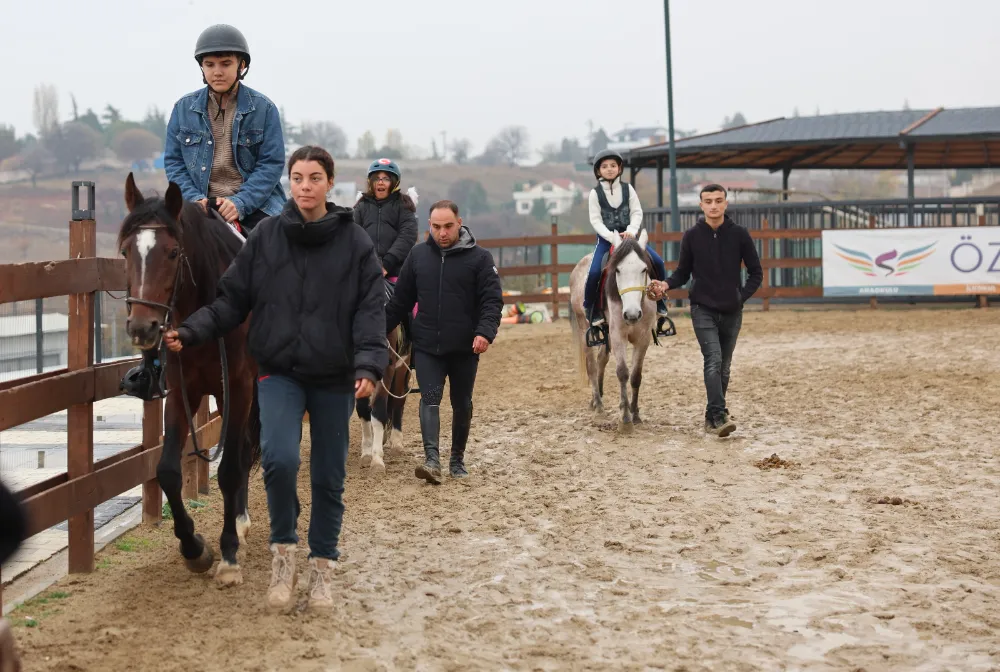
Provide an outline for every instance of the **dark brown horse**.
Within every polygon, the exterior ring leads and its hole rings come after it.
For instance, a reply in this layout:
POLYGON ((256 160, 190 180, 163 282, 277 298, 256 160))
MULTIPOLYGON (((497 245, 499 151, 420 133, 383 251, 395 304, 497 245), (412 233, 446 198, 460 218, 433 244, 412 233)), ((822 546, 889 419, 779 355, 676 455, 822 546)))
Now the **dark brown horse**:
POLYGON ((402 422, 406 399, 410 392, 409 385, 413 351, 402 325, 388 335, 389 360, 380 383, 376 385, 371 399, 365 398, 358 400, 357 413, 362 422, 361 460, 360 465, 364 468, 370 467, 373 474, 382 474, 385 469, 383 454, 383 445, 398 453, 403 447, 402 422))
MULTIPOLYGON (((228 416, 223 420, 225 436, 217 480, 224 499, 224 523, 220 541, 222 557, 214 577, 224 586, 243 583, 236 552, 250 525, 247 506, 248 471, 260 458, 260 429, 257 396, 257 366, 247 351, 247 322, 223 337, 222 341, 184 349, 179 355, 162 349, 162 332, 169 326, 178 327, 190 314, 214 300, 219 280, 243 245, 241 237, 223 221, 207 214, 198 204, 184 202, 178 185, 170 183, 164 198, 143 198, 130 173, 125 183, 125 199, 129 213, 122 223, 118 239, 119 247, 126 260, 129 311, 126 329, 134 344, 146 357, 165 356, 166 389, 164 447, 157 469, 157 479, 170 504, 175 532, 187 568, 200 574, 211 569, 215 555, 200 534, 196 534, 182 499, 181 458, 190 429, 191 411, 196 411, 205 395, 213 395, 220 410, 228 406, 228 416), (222 351, 229 370, 224 376, 222 351)), ((198 446, 207 456, 207 446, 198 446)))

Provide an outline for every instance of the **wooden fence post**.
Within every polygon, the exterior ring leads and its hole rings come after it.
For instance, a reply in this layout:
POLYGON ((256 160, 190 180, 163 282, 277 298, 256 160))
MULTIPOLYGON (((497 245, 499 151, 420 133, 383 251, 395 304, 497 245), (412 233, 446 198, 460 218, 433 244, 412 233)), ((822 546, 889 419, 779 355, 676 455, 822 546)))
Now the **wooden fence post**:
MULTIPOLYGON (((559 319, 560 306, 558 292, 559 292, 558 253, 558 245, 554 240, 550 245, 551 279, 552 301, 553 322, 559 319)), ((554 237, 558 235, 558 227, 556 223, 551 223, 551 235, 554 237)))
MULTIPOLYGON (((876 219, 874 213, 869 216, 868 229, 874 229, 876 225, 876 219)), ((878 304, 877 297, 873 296, 870 299, 869 304, 871 309, 876 309, 878 304)))
MULTIPOLYGON (((763 273, 762 283, 763 295, 763 311, 769 311, 770 303, 770 299, 769 294, 771 286, 770 281, 771 269, 767 266, 763 264, 763 273)), ((771 256, 771 240, 766 237, 762 237, 761 242, 761 261, 770 260, 771 256)), ((761 223, 761 230, 766 232, 769 228, 769 221, 765 216, 761 223)))
MULTIPOLYGON (((209 492, 209 463, 205 460, 198 459, 198 493, 207 495, 209 492)), ((209 419, 209 398, 205 396, 197 412, 195 420, 196 424, 199 429, 208 423, 209 419)), ((210 446, 203 446, 203 449, 209 450, 210 446)))
MULTIPOLYGON (((93 364, 94 332, 94 292, 69 295, 68 369, 72 371, 90 368, 93 364)), ((93 471, 93 403, 72 405, 67 412, 67 477, 71 481, 93 471)), ((88 573, 94 570, 94 511, 91 509, 68 519, 68 572, 73 573, 88 573)), ((92 202, 90 210, 80 210, 74 207, 73 219, 70 223, 69 257, 73 259, 96 256, 96 226, 92 202)), ((89 183, 73 183, 74 206, 78 203, 78 188, 89 183)))
MULTIPOLYGON (((163 407, 163 400, 143 402, 143 435, 142 444, 146 450, 162 443, 163 407)), ((143 510, 143 524, 156 525, 162 521, 162 491, 158 482, 155 478, 143 484, 142 506, 143 510)))

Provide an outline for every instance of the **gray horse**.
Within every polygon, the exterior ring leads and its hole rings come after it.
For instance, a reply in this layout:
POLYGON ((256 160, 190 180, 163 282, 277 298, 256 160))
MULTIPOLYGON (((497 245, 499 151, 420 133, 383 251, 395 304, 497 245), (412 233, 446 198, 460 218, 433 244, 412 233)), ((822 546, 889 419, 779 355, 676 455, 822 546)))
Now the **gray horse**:
POLYGON ((630 431, 634 423, 641 423, 638 400, 644 357, 651 342, 656 314, 656 304, 646 292, 653 273, 651 260, 646 251, 648 236, 644 228, 637 239, 623 239, 617 233, 608 263, 607 278, 603 291, 608 332, 607 346, 587 347, 585 335, 589 325, 583 305, 584 288, 593 253, 589 254, 579 261, 570 276, 570 303, 573 314, 571 321, 579 357, 585 361, 587 375, 592 387, 591 409, 603 412, 604 371, 609 359, 609 351, 614 354, 617 363, 616 372, 621 388, 620 408, 622 413, 619 428, 623 431, 630 431), (631 373, 632 398, 629 402, 627 384, 630 379, 630 368, 626 359, 628 342, 633 346, 631 373))

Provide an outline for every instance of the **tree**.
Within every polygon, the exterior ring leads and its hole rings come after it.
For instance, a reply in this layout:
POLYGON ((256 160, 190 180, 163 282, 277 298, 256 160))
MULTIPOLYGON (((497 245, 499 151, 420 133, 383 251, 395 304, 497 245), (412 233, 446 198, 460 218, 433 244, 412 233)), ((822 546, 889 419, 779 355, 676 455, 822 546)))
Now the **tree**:
POLYGON ((152 158, 155 153, 163 149, 163 140, 144 128, 135 128, 122 131, 116 136, 112 148, 119 159, 131 163, 152 158))
POLYGON ((104 133, 104 128, 101 123, 99 118, 91 108, 88 108, 86 112, 76 120, 87 125, 99 133, 104 133))
POLYGON ((106 105, 104 114, 102 116, 108 126, 113 125, 123 120, 120 110, 114 107, 110 103, 106 105))
POLYGON ((360 136, 358 140, 357 158, 368 158, 376 151, 376 144, 374 136, 371 131, 365 131, 365 133, 360 136))
POLYGON ((104 128, 103 140, 106 146, 113 148, 117 138, 120 134, 129 130, 142 130, 142 125, 138 122, 120 119, 110 123, 104 128))
POLYGON ((489 212, 489 207, 486 190, 478 180, 465 178, 454 183, 448 188, 447 198, 459 204, 462 211, 470 215, 474 215, 489 212))
POLYGON ((348 143, 346 134, 336 123, 328 121, 302 121, 299 132, 294 136, 297 142, 304 145, 317 145, 323 147, 336 158, 347 157, 348 153, 347 149, 348 143))
POLYGON ((451 146, 452 158, 457 165, 467 164, 471 150, 471 143, 468 139, 460 138, 452 141, 451 146))
POLYGON ((546 221, 549 216, 549 208, 544 199, 538 199, 533 202, 533 206, 530 215, 540 221, 546 221))
POLYGON ((527 129, 522 126, 509 126, 504 128, 491 140, 490 145, 511 166, 516 166, 519 161, 528 157, 530 149, 527 129))
POLYGON ((591 138, 590 149, 591 154, 594 155, 606 149, 610 142, 610 138, 602 127, 595 132, 591 138))
POLYGON ((48 145, 57 162, 65 168, 71 168, 75 172, 79 172, 79 167, 82 162, 98 155, 103 144, 101 136, 90 127, 79 122, 68 122, 50 136, 48 145))
POLYGON ((71 93, 72 119, 73 121, 77 121, 79 117, 78 111, 78 107, 75 95, 71 93))
POLYGON ((47 170, 51 168, 55 160, 51 152, 40 143, 36 143, 21 153, 18 157, 15 168, 26 171, 30 174, 33 188, 37 187, 37 177, 47 170))
POLYGON ((166 136, 167 120, 164 112, 155 105, 147 111, 146 116, 141 124, 142 128, 160 139, 162 145, 166 136))
POLYGON ((793 111, 793 118, 799 118, 800 116, 799 108, 796 106, 793 111))
POLYGON ((442 157, 439 155, 436 141, 433 137, 431 140, 432 156, 432 160, 439 161, 442 157))
POLYGON ((386 136, 385 146, 398 151, 402 153, 403 147, 403 142, 401 132, 396 129, 388 129, 386 136))
POLYGON ((386 158, 396 160, 400 160, 404 158, 404 151, 385 145, 377 150, 373 150, 366 158, 372 159, 381 158, 386 158))
POLYGON ((539 152, 542 157, 543 162, 548 163, 555 163, 560 161, 560 148, 553 143, 546 143, 539 152))
POLYGON ((0 162, 17 154, 19 150, 19 146, 17 140, 15 130, 12 126, 0 125, 0 162))
POLYGON ((736 112, 732 117, 726 116, 722 126, 723 130, 734 128, 746 125, 747 122, 744 116, 741 112, 736 112))
POLYGON ((487 144, 482 154, 475 158, 475 164, 485 166, 498 166, 506 161, 505 145, 499 139, 495 138, 487 144))
POLYGON ((42 84, 34 89, 33 108, 33 121, 40 136, 44 137, 58 127, 59 114, 58 109, 58 96, 56 88, 52 85, 42 84))

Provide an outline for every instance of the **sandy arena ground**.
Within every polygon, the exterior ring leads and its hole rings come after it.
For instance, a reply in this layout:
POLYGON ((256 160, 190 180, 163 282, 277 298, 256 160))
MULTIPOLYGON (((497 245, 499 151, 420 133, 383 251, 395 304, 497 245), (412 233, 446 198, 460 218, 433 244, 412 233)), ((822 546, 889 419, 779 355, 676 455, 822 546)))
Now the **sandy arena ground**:
MULTIPOLYGON (((251 488, 253 525, 243 561, 245 585, 225 591, 183 569, 170 526, 136 531, 99 556, 96 573, 62 580, 48 597, 14 614, 37 618, 35 627, 17 626, 27 670, 463 670, 467 669, 584 670, 1000 670, 1000 480, 995 433, 1000 395, 1000 311, 967 309, 784 311, 747 313, 735 360, 729 405, 740 429, 726 440, 704 436, 700 352, 686 316, 676 320, 680 335, 650 352, 640 402, 646 424, 627 437, 616 436, 614 411, 596 419, 587 409, 588 387, 576 378, 567 322, 508 328, 481 364, 467 482, 430 487, 412 477, 420 447, 415 402, 408 406, 406 452, 387 456, 388 473, 378 481, 359 472, 357 430, 350 460, 341 563, 335 586, 343 605, 331 616, 267 614, 262 603, 269 577, 265 499, 259 471, 251 488), (779 464, 760 463, 776 453, 779 464)), ((207 506, 194 513, 197 528, 217 547, 222 507, 214 485, 207 506)), ((303 487, 302 531, 308 518, 309 491, 303 487)), ((617 388, 611 383, 605 400, 616 410, 617 388)))

